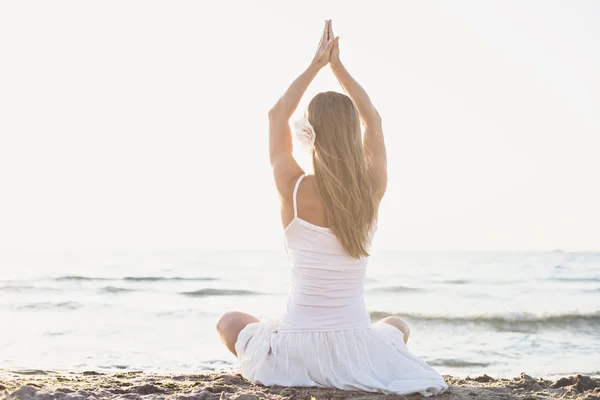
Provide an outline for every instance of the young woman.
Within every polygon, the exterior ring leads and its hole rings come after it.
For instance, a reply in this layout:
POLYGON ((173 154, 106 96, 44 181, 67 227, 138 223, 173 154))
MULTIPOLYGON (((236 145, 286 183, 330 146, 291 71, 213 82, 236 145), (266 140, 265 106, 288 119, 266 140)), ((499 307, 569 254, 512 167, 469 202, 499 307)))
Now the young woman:
POLYGON ((240 359, 242 375, 250 380, 264 385, 332 387, 341 389, 406 394, 418 392, 426 396, 442 393, 448 386, 439 374, 409 351, 406 345, 410 332, 406 323, 395 317, 389 317, 372 325, 362 297, 370 244, 376 229, 378 208, 387 185, 386 154, 381 118, 363 88, 353 79, 339 59, 339 38, 334 37, 330 19, 325 25, 320 44, 310 65, 293 83, 270 111, 270 157, 276 184, 281 200, 281 215, 286 247, 292 266, 291 287, 285 315, 277 323, 261 321, 250 315, 238 312, 225 313, 216 324, 223 343, 240 359), (306 117, 295 124, 300 139, 311 148, 315 175, 305 175, 292 156, 292 136, 289 120, 310 83, 320 70, 329 64, 347 95, 332 92, 320 93, 313 98, 307 108, 306 117), (361 120, 364 127, 364 141, 361 134, 361 120))

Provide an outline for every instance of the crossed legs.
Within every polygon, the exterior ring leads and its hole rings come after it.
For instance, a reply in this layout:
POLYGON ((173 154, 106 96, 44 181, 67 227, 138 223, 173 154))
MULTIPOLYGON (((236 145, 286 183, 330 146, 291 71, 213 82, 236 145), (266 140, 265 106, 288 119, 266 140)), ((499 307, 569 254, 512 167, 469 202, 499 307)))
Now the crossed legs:
MULTIPOLYGON (((222 315, 217 322, 216 328, 223 344, 228 348, 230 352, 236 356, 235 345, 240 332, 250 323, 259 322, 257 318, 249 314, 235 311, 231 311, 222 315)), ((401 319, 397 317, 386 317, 380 321, 388 324, 400 330, 404 336, 404 342, 407 343, 410 334, 410 330, 407 324, 401 319)))

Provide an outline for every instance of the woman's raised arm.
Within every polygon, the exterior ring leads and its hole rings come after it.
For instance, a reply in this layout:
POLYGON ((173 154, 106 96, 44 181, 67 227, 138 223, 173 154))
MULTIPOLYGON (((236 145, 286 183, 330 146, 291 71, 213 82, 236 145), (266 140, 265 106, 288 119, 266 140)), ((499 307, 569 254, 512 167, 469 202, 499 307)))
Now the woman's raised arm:
POLYGON ((292 140, 289 122, 307 88, 318 73, 329 61, 334 41, 329 36, 328 22, 326 21, 323 33, 315 55, 309 67, 294 81, 269 112, 269 147, 270 159, 274 172, 276 185, 281 195, 288 195, 297 177, 303 173, 302 169, 297 164, 292 155, 292 140))
MULTIPOLYGON (((339 36, 334 39, 333 47, 330 59, 330 64, 333 72, 346 94, 350 97, 357 108, 365 128, 364 137, 364 144, 365 150, 369 158, 369 167, 374 178, 379 195, 382 197, 385 192, 387 184, 387 159, 386 150, 382 127, 382 120, 378 112, 372 103, 368 95, 358 82, 353 78, 345 67, 341 62, 339 56, 339 36)), ((331 20, 328 22, 329 36, 334 38, 331 20)))

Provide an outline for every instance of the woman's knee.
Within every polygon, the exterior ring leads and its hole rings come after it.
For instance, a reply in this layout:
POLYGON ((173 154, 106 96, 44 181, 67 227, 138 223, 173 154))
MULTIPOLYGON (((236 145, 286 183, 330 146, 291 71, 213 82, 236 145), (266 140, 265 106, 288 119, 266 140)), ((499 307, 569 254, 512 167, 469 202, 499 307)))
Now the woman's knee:
POLYGON ((236 322, 242 318, 243 313, 236 311, 229 311, 221 315, 217 321, 216 325, 216 329, 220 332, 224 332, 230 330, 232 326, 236 325, 236 322))
POLYGON ((410 333, 410 329, 408 325, 401 319, 397 317, 386 317, 381 321, 393 326, 398 329, 403 333, 404 337, 404 342, 407 343, 410 333))
POLYGON ((254 322, 258 322, 259 320, 253 316, 242 312, 236 311, 230 311, 225 313, 218 319, 216 324, 216 328, 220 333, 224 333, 233 332, 236 334, 248 324, 254 322))
POLYGON ((251 315, 236 311, 225 312, 217 321, 216 328, 218 333, 222 341, 233 354, 237 356, 235 345, 240 332, 244 327, 250 323, 260 321, 251 315))

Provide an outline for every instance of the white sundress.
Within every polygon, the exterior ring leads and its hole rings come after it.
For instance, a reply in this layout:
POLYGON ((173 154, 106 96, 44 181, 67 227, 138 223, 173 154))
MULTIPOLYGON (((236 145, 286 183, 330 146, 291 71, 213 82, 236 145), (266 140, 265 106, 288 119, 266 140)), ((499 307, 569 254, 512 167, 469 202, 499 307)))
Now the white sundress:
POLYGON ((240 363, 241 374, 251 381, 268 386, 330 387, 345 390, 406 394, 419 393, 425 396, 438 395, 449 387, 443 378, 421 359, 411 353, 404 342, 402 331, 386 323, 371 324, 363 296, 365 275, 368 258, 356 259, 349 257, 336 237, 328 228, 317 226, 298 218, 296 196, 303 174, 297 181, 293 194, 294 218, 284 231, 285 244, 292 266, 290 291, 285 314, 280 321, 263 321, 249 324, 240 332, 235 347, 240 363))

